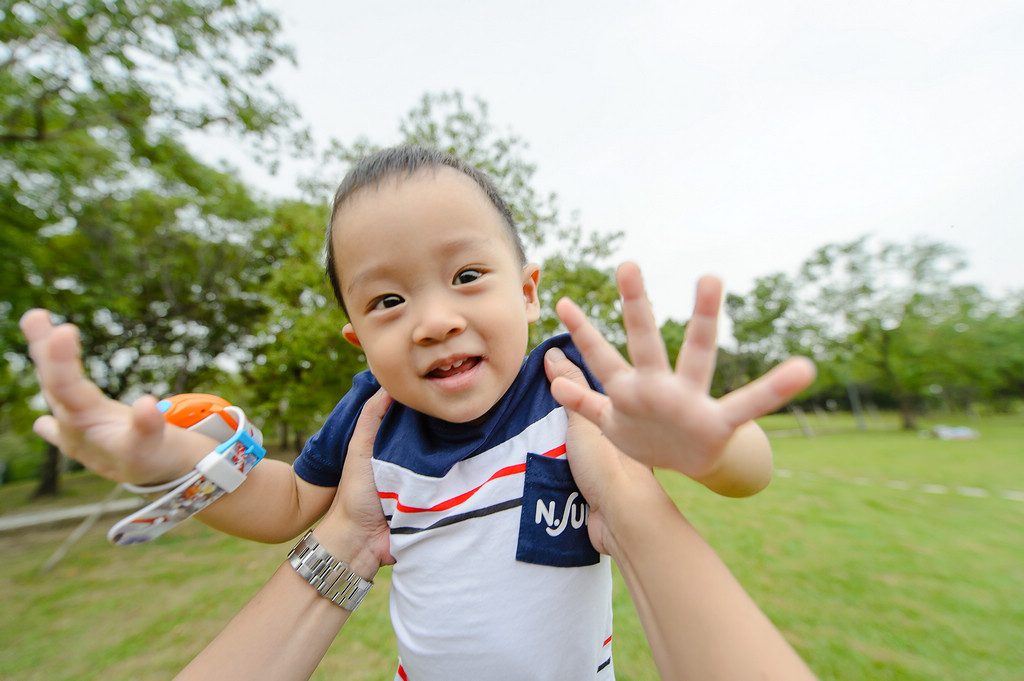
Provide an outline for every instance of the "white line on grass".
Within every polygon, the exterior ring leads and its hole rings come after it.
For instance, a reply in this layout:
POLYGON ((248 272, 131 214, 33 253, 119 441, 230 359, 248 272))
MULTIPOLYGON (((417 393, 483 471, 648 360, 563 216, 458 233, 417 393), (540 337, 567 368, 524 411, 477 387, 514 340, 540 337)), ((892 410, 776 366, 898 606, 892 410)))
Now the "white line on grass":
MULTIPOLYGON (((919 491, 930 494, 943 494, 954 493, 960 496, 972 498, 986 498, 995 495, 1011 501, 1024 502, 1024 491, 1008 490, 1003 490, 993 493, 983 488, 967 486, 959 486, 952 489, 946 485, 931 483, 923 483, 918 485, 899 480, 885 480, 880 482, 864 477, 856 477, 848 480, 826 476, 830 479, 844 480, 858 485, 865 486, 880 484, 891 489, 919 491)), ((788 469, 776 469, 775 476, 782 478, 788 478, 813 479, 817 477, 814 473, 803 471, 796 473, 788 469)))

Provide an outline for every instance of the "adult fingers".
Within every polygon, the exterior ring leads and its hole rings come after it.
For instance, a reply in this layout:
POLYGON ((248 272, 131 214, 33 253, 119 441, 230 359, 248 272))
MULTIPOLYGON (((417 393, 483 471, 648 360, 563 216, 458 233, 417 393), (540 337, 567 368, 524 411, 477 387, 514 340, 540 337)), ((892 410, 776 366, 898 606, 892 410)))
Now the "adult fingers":
POLYGON ((751 383, 723 397, 719 402, 727 419, 734 427, 779 409, 812 383, 816 375, 815 365, 810 359, 803 357, 794 357, 785 361, 751 383))
POLYGON ((347 457, 355 456, 368 461, 372 457, 375 438, 379 427, 392 401, 389 395, 381 388, 365 403, 356 424, 348 448, 347 457))
POLYGON ((643 367, 658 370, 669 370, 669 363, 663 340, 657 326, 652 307, 647 296, 639 267, 633 262, 622 263, 617 272, 617 282, 622 301, 623 320, 627 334, 627 345, 630 357, 635 367, 643 367))
POLYGON ((704 276, 698 282, 694 312, 686 327, 684 339, 676 364, 676 374, 690 381, 702 391, 707 391, 710 387, 714 372, 717 355, 717 330, 722 290, 722 282, 714 276, 704 276))

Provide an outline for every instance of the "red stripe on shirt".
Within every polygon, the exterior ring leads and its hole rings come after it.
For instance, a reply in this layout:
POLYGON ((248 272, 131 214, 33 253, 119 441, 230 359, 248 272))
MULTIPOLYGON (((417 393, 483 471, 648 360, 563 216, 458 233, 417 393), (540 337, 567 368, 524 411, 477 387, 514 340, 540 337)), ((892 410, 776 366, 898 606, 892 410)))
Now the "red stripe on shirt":
MULTIPOLYGON (((455 507, 469 499, 489 482, 505 477, 525 472, 525 463, 510 466, 500 469, 491 476, 482 484, 473 489, 427 508, 409 507, 400 502, 398 492, 379 492, 379 498, 396 500, 396 510, 407 513, 415 513, 445 511, 455 507)), ((566 445, 564 444, 542 454, 546 457, 557 458, 566 452, 566 445)))

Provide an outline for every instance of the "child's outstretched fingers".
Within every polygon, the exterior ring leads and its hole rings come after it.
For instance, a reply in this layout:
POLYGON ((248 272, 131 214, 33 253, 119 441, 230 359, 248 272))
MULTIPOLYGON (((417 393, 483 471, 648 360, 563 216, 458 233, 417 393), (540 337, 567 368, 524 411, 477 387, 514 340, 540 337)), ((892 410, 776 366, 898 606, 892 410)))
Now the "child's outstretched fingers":
POLYGON ((30 356, 34 362, 41 387, 51 408, 62 407, 74 410, 86 408, 104 397, 96 385, 85 378, 80 356, 80 346, 78 329, 72 325, 66 324, 54 327, 46 310, 34 309, 25 313, 20 321, 20 327, 28 343, 30 356))
POLYGON ((686 325, 684 341, 676 361, 675 373, 682 378, 688 380, 697 389, 705 393, 709 390, 713 379, 717 356, 717 331, 723 288, 721 280, 712 276, 704 276, 698 282, 693 315, 686 325))
POLYGON ((599 381, 606 383, 618 373, 633 370, 622 356, 601 334, 587 318, 585 314, 574 302, 567 298, 562 298, 556 305, 556 312, 571 334, 572 340, 583 356, 590 370, 599 381))
POLYGON ((664 343, 657 325, 653 310, 646 293, 640 269, 635 263, 625 262, 617 269, 617 282, 622 301, 623 322, 627 333, 627 348, 634 367, 641 369, 661 370, 668 371, 670 367, 664 343))
POLYGON ((96 473, 114 480, 139 484, 151 484, 176 478, 195 464, 212 446, 209 437, 184 431, 175 436, 173 448, 164 449, 166 426, 153 397, 142 397, 132 408, 109 398, 84 373, 78 329, 70 324, 54 326, 47 311, 36 309, 22 315, 20 326, 28 343, 30 356, 34 362, 41 389, 51 413, 36 420, 33 431, 96 473))
POLYGON ((752 382, 722 397, 720 403, 730 422, 737 426, 748 421, 773 412, 780 408, 813 383, 816 376, 816 368, 813 362, 805 357, 793 357, 786 360, 752 382))

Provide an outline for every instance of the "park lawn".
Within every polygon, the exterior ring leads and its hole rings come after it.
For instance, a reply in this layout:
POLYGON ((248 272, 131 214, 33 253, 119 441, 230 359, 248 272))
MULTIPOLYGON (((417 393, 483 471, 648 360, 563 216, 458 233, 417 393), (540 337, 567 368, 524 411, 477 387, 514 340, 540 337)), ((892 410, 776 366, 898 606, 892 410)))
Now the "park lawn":
MULTIPOLYGON (((1020 679, 1024 663, 1024 603, 1024 500, 1024 417, 1002 417, 974 423, 982 437, 969 441, 941 441, 891 429, 773 438, 778 474, 770 488, 755 498, 740 501, 719 498, 675 473, 658 474, 668 491, 822 679, 1020 679)), ((107 546, 103 536, 110 519, 96 526, 48 576, 36 572, 72 528, 68 527, 0 535, 0 590, 3 606, 0 628, 0 677, 7 680, 166 679, 183 666, 227 621, 283 561, 288 545, 264 546, 223 536, 195 522, 184 524, 153 544, 126 548, 107 546)), ((314 679, 392 679, 396 648, 387 615, 387 572, 383 570, 374 590, 327 656, 314 679)), ((656 679, 657 675, 627 593, 616 574, 615 666, 618 679, 656 679)))

